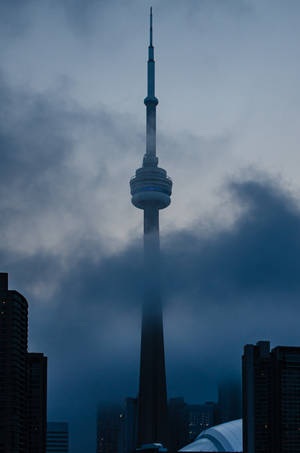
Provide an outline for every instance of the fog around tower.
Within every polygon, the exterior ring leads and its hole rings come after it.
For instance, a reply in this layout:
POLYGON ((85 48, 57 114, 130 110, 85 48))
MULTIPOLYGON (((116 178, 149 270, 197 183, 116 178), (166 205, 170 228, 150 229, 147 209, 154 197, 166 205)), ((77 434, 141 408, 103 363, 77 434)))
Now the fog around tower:
MULTIPOLYGON (((49 420, 70 420, 72 452, 94 451, 96 403, 103 398, 118 400, 137 392, 138 370, 142 255, 142 214, 130 205, 129 178, 140 165, 145 149, 145 98, 148 2, 53 1, 0 2, 1 61, 0 68, 0 128, 1 158, 0 203, 1 221, 0 270, 9 272, 9 287, 21 291, 29 301, 29 350, 44 352, 49 358, 49 420)), ((153 2, 155 17, 154 39, 157 66, 158 122, 158 157, 174 181, 172 204, 161 216, 162 290, 165 306, 165 336, 169 396, 184 396, 191 403, 216 398, 216 384, 223 375, 238 375, 243 344, 261 339, 271 340, 273 345, 298 345, 300 211, 299 204, 299 60, 298 55, 300 6, 298 2, 220 1, 153 2)))

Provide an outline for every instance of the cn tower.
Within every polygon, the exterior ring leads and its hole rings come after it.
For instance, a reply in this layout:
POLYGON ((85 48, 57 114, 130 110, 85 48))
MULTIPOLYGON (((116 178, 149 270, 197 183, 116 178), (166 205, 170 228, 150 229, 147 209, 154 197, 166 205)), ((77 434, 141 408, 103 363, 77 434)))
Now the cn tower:
POLYGON ((159 210, 165 208, 169 205, 172 188, 172 182, 164 169, 158 167, 158 159, 156 155, 156 108, 158 104, 158 100, 155 95, 155 69, 152 22, 152 7, 150 13, 150 41, 148 49, 148 59, 147 96, 144 101, 146 108, 146 153, 144 154, 142 167, 136 170, 136 174, 130 181, 130 185, 133 205, 144 211, 144 265, 145 269, 142 317, 139 388, 138 399, 138 447, 148 444, 160 443, 165 446, 167 441, 167 397, 164 346, 162 304, 160 286, 160 249, 159 226, 159 210))

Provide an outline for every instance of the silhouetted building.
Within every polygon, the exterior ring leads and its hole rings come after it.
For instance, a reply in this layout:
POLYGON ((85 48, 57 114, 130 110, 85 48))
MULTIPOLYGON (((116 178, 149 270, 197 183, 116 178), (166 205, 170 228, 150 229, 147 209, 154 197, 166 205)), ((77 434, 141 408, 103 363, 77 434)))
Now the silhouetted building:
POLYGON ((124 417, 121 417, 121 434, 122 438, 120 448, 120 453, 131 453, 135 450, 137 442, 137 398, 126 398, 123 411, 124 417))
POLYGON ((47 376, 47 358, 40 354, 27 353, 28 331, 28 304, 25 298, 18 292, 14 290, 8 290, 8 273, 0 273, 0 453, 45 453, 46 429, 47 376))
POLYGON ((140 358, 140 374, 138 400, 138 446, 154 443, 167 443, 168 433, 167 397, 164 348, 162 307, 161 298, 159 265, 160 261, 159 228, 159 210, 167 207, 170 203, 172 183, 165 170, 158 166, 158 159, 156 155, 156 109, 158 101, 155 95, 155 73, 154 50, 152 39, 152 9, 150 19, 150 42, 148 50, 148 83, 147 96, 144 101, 146 108, 146 151, 144 155, 142 167, 136 170, 136 174, 130 181, 130 185, 133 205, 144 211, 144 255, 145 259, 144 294, 142 320, 141 351, 140 358))
POLYGON ((27 453, 27 440, 26 423, 27 409, 26 402, 27 380, 27 374, 26 367, 27 363, 28 311, 28 305, 26 299, 21 294, 14 290, 8 290, 8 273, 0 273, 0 453, 27 453))
POLYGON ((122 422, 125 416, 124 411, 122 406, 118 404, 109 403, 105 403, 98 406, 97 423, 97 453, 118 453, 123 452, 124 445, 123 443, 123 439, 122 422))
POLYGON ((194 440, 202 431, 207 429, 216 423, 216 412, 217 406, 215 402, 207 402, 204 404, 188 404, 184 402, 184 398, 180 397, 181 398, 171 398, 169 401, 169 436, 168 451, 176 451, 194 440))
POLYGON ((228 378, 220 382, 218 388, 218 403, 217 416, 216 423, 225 423, 234 420, 242 418, 242 394, 241 383, 240 379, 236 378, 228 378))
POLYGON ((192 452, 196 453, 207 452, 221 452, 225 453, 236 452, 242 452, 242 420, 238 419, 233 421, 218 425, 207 429, 201 432, 193 442, 185 446, 181 451, 184 452, 192 452))
POLYGON ((216 403, 210 402, 206 402, 208 403, 196 405, 192 404, 192 405, 188 404, 186 407, 188 428, 188 441, 190 442, 194 440, 202 431, 207 429, 215 424, 216 403))
POLYGON ((46 449, 47 414, 47 359, 42 353, 27 353, 27 381, 28 385, 27 398, 27 432, 29 453, 45 453, 46 449))
POLYGON ((168 405, 169 425, 169 433, 168 450, 173 452, 178 450, 188 443, 188 428, 187 405, 185 402, 183 397, 178 397, 176 398, 171 398, 168 405))
POLYGON ((46 452, 49 453, 53 452, 58 453, 69 453, 69 432, 68 423, 64 422, 48 422, 47 425, 46 452))
POLYGON ((246 345, 244 349, 243 362, 243 441, 244 453, 300 453, 300 347, 277 347, 270 351, 270 343, 266 341, 261 341, 254 345, 246 345))

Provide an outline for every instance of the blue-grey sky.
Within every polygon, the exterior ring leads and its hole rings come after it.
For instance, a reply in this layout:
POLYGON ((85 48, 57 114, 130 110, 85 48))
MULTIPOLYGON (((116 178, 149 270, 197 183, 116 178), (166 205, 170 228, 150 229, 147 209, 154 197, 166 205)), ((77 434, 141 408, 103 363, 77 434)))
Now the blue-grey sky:
MULTIPOLYGON (((72 453, 95 452, 95 415, 97 402, 102 399, 120 400, 137 393, 141 287, 140 280, 142 236, 142 214, 130 204, 129 179, 141 162, 145 147, 145 122, 146 66, 149 1, 139 0, 3 0, 0 4, 0 140, 1 162, 0 197, 0 269, 9 272, 10 286, 26 295, 30 306, 29 345, 31 351, 44 352, 49 358, 48 419, 70 421, 72 453)), ((170 396, 184 395, 191 403, 216 398, 216 384, 223 375, 239 373, 243 344, 269 338, 273 344, 300 344, 298 323, 300 291, 300 206, 299 159, 300 81, 300 3, 296 0, 156 0, 151 2, 154 10, 154 38, 157 67, 158 125, 158 152, 160 163, 174 180, 173 204, 161 214, 168 392, 170 396)))

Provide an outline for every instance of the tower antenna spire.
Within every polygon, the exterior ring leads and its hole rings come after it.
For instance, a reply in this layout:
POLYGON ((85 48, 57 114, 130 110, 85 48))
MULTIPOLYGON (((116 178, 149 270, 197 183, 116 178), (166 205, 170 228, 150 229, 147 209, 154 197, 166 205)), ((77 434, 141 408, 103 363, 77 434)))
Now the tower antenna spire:
POLYGON ((146 153, 144 157, 144 165, 157 166, 158 162, 156 155, 156 107, 158 103, 158 100, 155 96, 155 63, 154 58, 153 35, 153 23, 152 6, 150 9, 150 40, 148 50, 147 75, 147 96, 144 100, 146 107, 146 120, 147 126, 146 137, 146 153))
POLYGON ((153 45, 153 21, 152 6, 150 8, 150 47, 154 46, 153 45))

